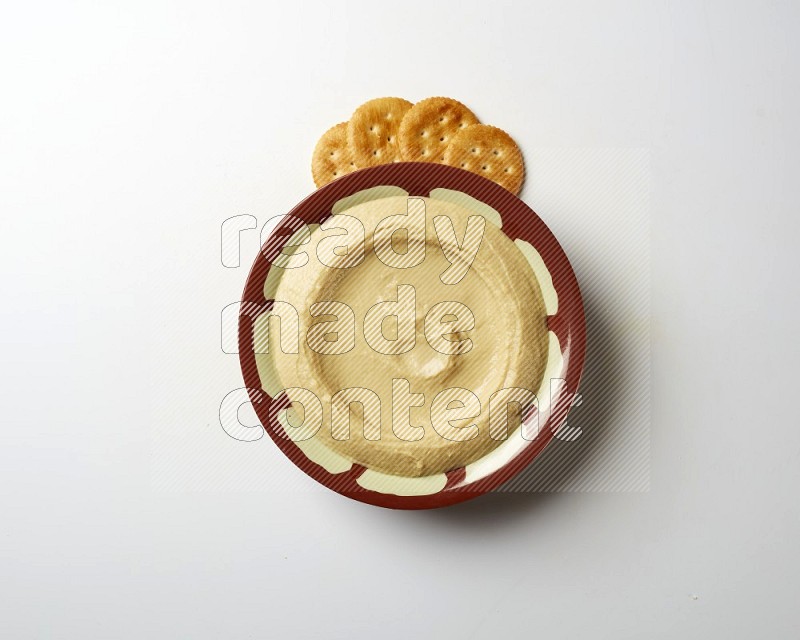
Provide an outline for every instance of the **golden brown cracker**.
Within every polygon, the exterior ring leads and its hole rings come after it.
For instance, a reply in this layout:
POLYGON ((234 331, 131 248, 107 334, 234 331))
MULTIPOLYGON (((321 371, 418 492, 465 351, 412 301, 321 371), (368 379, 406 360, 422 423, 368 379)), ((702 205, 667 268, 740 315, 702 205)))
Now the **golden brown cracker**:
POLYGON ((406 161, 443 162, 445 149, 459 131, 471 125, 479 123, 478 118, 463 104, 453 99, 444 97, 431 97, 418 102, 405 114, 399 129, 399 142, 402 159, 406 161))
POLYGON ((388 97, 371 100, 358 107, 349 121, 347 129, 347 141, 358 167, 366 167, 395 162, 401 159, 398 141, 398 133, 401 121, 408 110, 412 107, 412 103, 401 98, 388 97))
POLYGON ((334 126, 324 133, 317 143, 312 156, 312 173, 314 181, 317 187, 321 187, 339 177, 357 169, 353 156, 347 143, 347 123, 343 122, 334 126))
POLYGON ((517 196, 524 180, 524 163, 521 151, 511 136, 501 129, 489 125, 477 124, 462 129, 453 139, 445 151, 443 163, 468 170, 492 180, 517 196))

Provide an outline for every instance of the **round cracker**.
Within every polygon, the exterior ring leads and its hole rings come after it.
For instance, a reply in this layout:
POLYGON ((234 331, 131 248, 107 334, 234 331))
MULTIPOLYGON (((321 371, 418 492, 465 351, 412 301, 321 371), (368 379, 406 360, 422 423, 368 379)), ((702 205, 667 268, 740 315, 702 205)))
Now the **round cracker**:
POLYGON ((463 104, 453 99, 444 97, 431 97, 416 103, 404 116, 399 129, 399 142, 402 159, 408 161, 443 162, 445 150, 456 134, 466 127, 479 123, 478 118, 463 104))
POLYGON ((492 180, 517 196, 524 180, 524 165, 522 153, 518 146, 508 133, 496 127, 480 124, 476 124, 462 129, 453 139, 445 151, 444 164, 462 168, 492 180))
POLYGON ((353 156, 347 143, 347 123, 343 122, 334 126, 324 133, 317 143, 312 156, 312 176, 317 187, 321 187, 339 177, 357 169, 353 156))
POLYGON ((347 129, 347 140, 358 167, 366 167, 400 161, 401 157, 398 142, 398 133, 401 121, 408 110, 412 107, 412 103, 401 98, 388 97, 371 100, 358 107, 349 121, 347 129))

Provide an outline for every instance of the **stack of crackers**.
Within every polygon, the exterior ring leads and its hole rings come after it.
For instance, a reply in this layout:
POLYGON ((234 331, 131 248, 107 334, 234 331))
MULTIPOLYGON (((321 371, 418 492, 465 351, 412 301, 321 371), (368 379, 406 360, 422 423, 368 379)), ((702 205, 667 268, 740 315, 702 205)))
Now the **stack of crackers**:
POLYGON ((524 166, 522 154, 517 144, 504 130, 481 123, 471 110, 456 100, 444 97, 430 97, 414 104, 401 98, 388 97, 371 100, 357 108, 349 121, 335 125, 324 134, 317 143, 312 159, 312 172, 315 183, 319 187, 357 169, 383 164, 405 161, 442 163, 471 171, 492 180, 516 195, 520 192, 524 177, 524 166))

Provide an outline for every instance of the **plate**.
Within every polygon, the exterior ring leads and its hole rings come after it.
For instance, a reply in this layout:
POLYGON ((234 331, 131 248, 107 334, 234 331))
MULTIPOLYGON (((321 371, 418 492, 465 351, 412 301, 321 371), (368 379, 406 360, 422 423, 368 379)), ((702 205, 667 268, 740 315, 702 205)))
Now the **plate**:
POLYGON ((353 172, 315 191, 292 209, 267 238, 256 258, 245 285, 239 316, 239 348, 241 369, 251 402, 262 425, 275 443, 303 472, 339 494, 368 504, 397 509, 424 509, 448 506, 489 492, 515 476, 540 454, 562 426, 578 390, 585 359, 585 317, 579 286, 566 254, 553 234, 539 216, 524 202, 492 181, 462 169, 433 163, 393 163, 353 172), (349 461, 343 463, 339 457, 288 437, 278 418, 287 406, 286 394, 276 394, 274 399, 264 389, 257 365, 255 332, 257 318, 271 309, 274 301, 265 297, 265 282, 276 258, 300 223, 318 224, 330 216, 339 203, 358 194, 375 192, 378 187, 405 191, 409 196, 436 197, 452 193, 500 213, 502 231, 512 240, 527 244, 534 249, 537 279, 556 301, 547 305, 547 324, 550 345, 545 373, 546 392, 537 394, 539 402, 523 422, 523 426, 535 418, 538 425, 530 437, 510 438, 490 453, 466 466, 423 478, 388 476, 349 461))

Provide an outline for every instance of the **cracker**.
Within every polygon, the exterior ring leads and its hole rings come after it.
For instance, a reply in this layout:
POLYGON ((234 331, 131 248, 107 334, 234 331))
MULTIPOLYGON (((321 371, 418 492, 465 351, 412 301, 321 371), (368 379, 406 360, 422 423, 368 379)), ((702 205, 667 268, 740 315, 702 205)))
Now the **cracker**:
POLYGON ((401 157, 398 142, 398 133, 401 121, 408 110, 412 107, 412 103, 400 98, 387 97, 371 100, 358 107, 349 121, 347 129, 347 141, 358 167, 366 167, 400 161, 401 157))
POLYGON ((483 176, 497 183, 516 195, 519 193, 524 179, 524 164, 521 151, 511 136, 501 129, 489 125, 477 124, 462 129, 453 139, 445 151, 444 164, 462 168, 483 176))
POLYGON ((479 123, 478 118, 463 104, 453 99, 444 97, 431 97, 416 103, 404 116, 399 129, 399 142, 402 159, 406 161, 440 162, 444 161, 444 152, 454 136, 466 127, 479 123))
POLYGON ((324 133, 317 143, 312 156, 312 174, 316 186, 320 187, 342 176, 357 169, 353 156, 347 143, 347 122, 336 125, 324 133))

